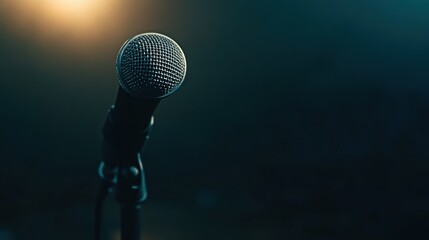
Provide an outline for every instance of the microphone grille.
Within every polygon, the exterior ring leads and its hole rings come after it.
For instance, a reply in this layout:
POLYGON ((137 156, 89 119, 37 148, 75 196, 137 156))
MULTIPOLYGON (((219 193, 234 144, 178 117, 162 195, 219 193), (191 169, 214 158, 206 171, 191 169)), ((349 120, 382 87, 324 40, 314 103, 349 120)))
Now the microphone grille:
POLYGON ((164 35, 156 33, 145 33, 136 36, 130 39, 122 46, 117 58, 116 67, 117 74, 121 87, 131 95, 137 98, 162 98, 171 94, 176 91, 183 81, 186 73, 186 61, 184 53, 178 44, 170 38, 164 35))

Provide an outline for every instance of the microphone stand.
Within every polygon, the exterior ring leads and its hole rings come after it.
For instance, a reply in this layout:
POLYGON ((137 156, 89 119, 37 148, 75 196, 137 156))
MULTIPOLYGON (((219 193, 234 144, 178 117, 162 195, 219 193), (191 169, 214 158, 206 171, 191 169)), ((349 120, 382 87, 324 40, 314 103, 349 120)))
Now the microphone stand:
POLYGON ((147 198, 147 192, 145 180, 145 176, 140 153, 130 153, 130 155, 124 157, 120 164, 119 163, 117 181, 115 189, 117 202, 121 205, 121 240, 140 240, 140 209, 141 203, 147 198))
MULTIPOLYGON (((153 124, 153 116, 149 125, 145 131, 140 136, 141 141, 139 141, 140 149, 133 147, 116 147, 108 142, 103 141, 103 152, 104 158, 99 167, 99 174, 102 179, 102 184, 101 189, 109 189, 114 191, 116 200, 120 206, 121 216, 120 224, 121 228, 121 240, 140 240, 140 209, 141 205, 147 197, 147 191, 144 170, 141 155, 153 124)), ((100 240, 100 230, 96 230, 96 240, 100 240)), ((96 228, 100 229, 100 219, 96 224, 96 228)), ((101 211, 97 207, 98 216, 101 216, 101 211)))

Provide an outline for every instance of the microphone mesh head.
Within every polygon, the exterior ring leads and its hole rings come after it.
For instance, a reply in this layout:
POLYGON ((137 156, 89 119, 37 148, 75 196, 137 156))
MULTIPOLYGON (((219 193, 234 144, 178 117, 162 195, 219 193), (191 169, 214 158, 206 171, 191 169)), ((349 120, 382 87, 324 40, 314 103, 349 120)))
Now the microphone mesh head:
POLYGON ((145 33, 134 37, 125 42, 118 54, 116 65, 117 74, 121 87, 131 95, 137 98, 162 98, 167 96, 176 91, 183 81, 186 73, 186 60, 183 52, 179 45, 173 40, 166 36, 156 33, 145 33))

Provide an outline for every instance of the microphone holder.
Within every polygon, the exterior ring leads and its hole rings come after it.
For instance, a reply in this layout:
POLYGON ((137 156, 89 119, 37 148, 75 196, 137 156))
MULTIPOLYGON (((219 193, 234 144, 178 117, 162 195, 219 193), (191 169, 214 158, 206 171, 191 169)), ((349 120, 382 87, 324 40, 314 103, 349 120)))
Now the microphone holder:
MULTIPOLYGON (((121 216, 121 240, 140 240, 140 207, 142 203, 147 197, 147 191, 144 170, 141 158, 141 153, 127 155, 117 169, 108 169, 102 161, 99 167, 99 173, 102 180, 102 185, 100 190, 106 194, 112 188, 114 189, 116 201, 120 204, 121 210, 120 218, 121 216)), ((99 229, 100 221, 96 223, 98 229, 96 235, 96 240, 100 239, 99 229)), ((95 216, 101 216, 101 206, 97 206, 98 214, 95 216)), ((102 199, 96 202, 101 205, 102 199)))
POLYGON ((119 165, 118 169, 117 182, 114 188, 117 202, 121 205, 121 240, 136 240, 140 239, 140 209, 141 203, 147 198, 147 190, 145 180, 145 175, 140 153, 127 155, 119 165))

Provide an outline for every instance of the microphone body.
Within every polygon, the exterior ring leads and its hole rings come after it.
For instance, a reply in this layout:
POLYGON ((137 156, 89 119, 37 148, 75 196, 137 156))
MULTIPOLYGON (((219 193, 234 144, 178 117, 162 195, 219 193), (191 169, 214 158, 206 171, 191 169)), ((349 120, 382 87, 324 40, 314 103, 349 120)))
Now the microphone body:
POLYGON ((115 186, 117 200, 123 204, 137 204, 142 202, 147 196, 142 163, 140 153, 146 142, 154 122, 153 115, 161 99, 167 97, 178 89, 183 82, 186 72, 186 61, 183 51, 175 41, 163 35, 155 33, 146 33, 135 36, 124 43, 119 52, 116 63, 116 71, 120 86, 115 103, 109 110, 102 130, 103 134, 102 151, 103 160, 99 169, 99 175, 109 186, 115 186))
POLYGON ((104 162, 106 166, 112 168, 117 166, 119 158, 118 154, 123 154, 127 152, 136 153, 142 149, 149 136, 150 131, 153 125, 154 121, 153 115, 160 101, 159 99, 137 99, 131 96, 121 88, 119 88, 115 103, 109 110, 102 130, 103 134, 103 138, 102 149, 104 162))
POLYGON ((109 110, 102 130, 103 134, 102 151, 103 160, 99 167, 99 174, 102 179, 102 184, 97 198, 96 217, 96 239, 100 240, 101 218, 101 208, 103 200, 113 187, 115 191, 116 199, 121 205, 121 240, 138 240, 140 233, 139 209, 140 205, 147 197, 144 171, 141 156, 141 151, 144 146, 154 122, 153 115, 161 99, 175 92, 183 82, 186 71, 186 60, 183 52, 179 45, 171 39, 163 35, 155 33, 147 33, 138 35, 125 42, 119 51, 116 63, 116 71, 120 86, 115 103, 109 110))

